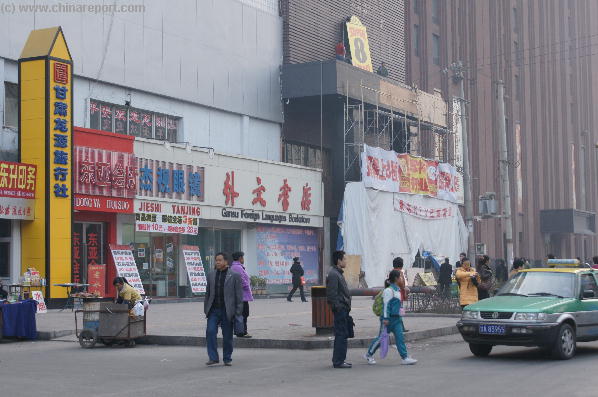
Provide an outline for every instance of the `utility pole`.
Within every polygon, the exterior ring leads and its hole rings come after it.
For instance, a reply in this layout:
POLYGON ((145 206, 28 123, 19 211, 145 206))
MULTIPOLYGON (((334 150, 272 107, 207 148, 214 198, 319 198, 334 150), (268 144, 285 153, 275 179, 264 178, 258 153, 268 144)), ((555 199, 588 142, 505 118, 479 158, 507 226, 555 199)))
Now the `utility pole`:
POLYGON ((506 244, 507 264, 511 264, 514 258, 513 237, 513 231, 511 213, 511 205, 510 190, 508 153, 504 98, 504 84, 502 80, 497 81, 498 95, 498 122, 500 138, 500 175, 502 199, 502 210, 503 226, 506 244))
POLYGON ((459 84, 460 88, 459 98, 461 115, 460 113, 462 131, 463 159, 464 198, 465 212, 465 221, 468 231, 468 244, 467 255, 475 264, 475 246, 474 223, 471 174, 469 150, 467 124, 467 101, 465 100, 464 85, 464 72, 465 68, 460 60, 451 64, 449 68, 453 73, 452 78, 454 83, 459 84))

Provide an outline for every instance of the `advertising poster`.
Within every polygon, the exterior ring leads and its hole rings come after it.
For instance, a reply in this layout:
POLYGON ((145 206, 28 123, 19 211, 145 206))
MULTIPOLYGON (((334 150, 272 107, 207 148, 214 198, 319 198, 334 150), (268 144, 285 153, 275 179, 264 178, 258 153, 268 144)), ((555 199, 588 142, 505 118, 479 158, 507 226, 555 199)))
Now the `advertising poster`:
POLYGON ((258 275, 267 279, 268 284, 291 284, 292 280, 290 269, 293 262, 293 257, 299 257, 305 272, 304 276, 307 283, 318 283, 319 251, 319 236, 314 229, 303 228, 265 226, 257 226, 256 230, 258 269, 258 275))
POLYGON ((133 253, 128 245, 110 245, 110 249, 113 257, 118 276, 125 277, 129 284, 135 288, 140 294, 145 295, 144 287, 141 281, 133 253))
POLYGON ((89 287, 88 288, 88 292, 95 293, 102 298, 105 294, 105 286, 106 270, 106 266, 102 264, 89 264, 87 270, 89 287))
POLYGON ((182 248, 184 259, 191 287, 192 293, 205 293, 207 282, 203 264, 200 253, 199 247, 184 245, 182 248))

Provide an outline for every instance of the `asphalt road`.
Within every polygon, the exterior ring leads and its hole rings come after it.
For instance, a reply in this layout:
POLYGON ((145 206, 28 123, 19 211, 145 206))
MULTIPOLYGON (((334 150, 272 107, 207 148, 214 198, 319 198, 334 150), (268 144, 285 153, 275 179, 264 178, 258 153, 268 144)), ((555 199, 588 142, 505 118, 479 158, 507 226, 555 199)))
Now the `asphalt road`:
POLYGON ((440 396, 568 396, 598 396, 598 378, 595 365, 598 359, 598 343, 579 344, 577 357, 568 361, 553 361, 538 349, 505 347, 497 347, 488 358, 474 358, 458 336, 432 339, 409 345, 410 354, 421 361, 415 366, 400 366, 396 350, 375 366, 368 366, 361 357, 363 350, 349 350, 349 359, 355 366, 350 370, 333 369, 330 362, 331 352, 327 350, 305 351, 239 349, 233 354, 233 367, 205 367, 206 353, 204 348, 141 346, 131 349, 117 347, 82 350, 77 343, 64 341, 8 343, 0 344, 0 395, 5 396, 169 396, 244 396, 365 396, 369 395, 440 396))

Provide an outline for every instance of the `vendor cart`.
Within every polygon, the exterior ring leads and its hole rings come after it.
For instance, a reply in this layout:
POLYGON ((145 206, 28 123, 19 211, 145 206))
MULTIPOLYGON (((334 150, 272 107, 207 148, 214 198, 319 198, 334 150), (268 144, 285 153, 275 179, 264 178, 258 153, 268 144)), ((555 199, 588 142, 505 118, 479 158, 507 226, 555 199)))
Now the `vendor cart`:
POLYGON ((135 347, 135 339, 146 335, 146 315, 138 317, 134 316, 130 316, 128 305, 124 304, 116 304, 108 302, 91 302, 84 302, 83 310, 75 310, 76 334, 82 348, 93 348, 98 341, 108 346, 118 341, 123 341, 126 347, 135 347), (77 319, 78 312, 83 314, 83 323, 82 328, 80 331, 77 319))

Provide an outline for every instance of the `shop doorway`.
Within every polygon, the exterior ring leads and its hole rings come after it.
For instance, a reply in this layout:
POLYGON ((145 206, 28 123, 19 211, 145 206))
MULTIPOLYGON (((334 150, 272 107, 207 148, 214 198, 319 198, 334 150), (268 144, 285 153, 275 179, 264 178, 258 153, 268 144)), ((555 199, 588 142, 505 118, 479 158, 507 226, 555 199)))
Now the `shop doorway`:
POLYGON ((152 255, 148 286, 150 287, 152 295, 161 297, 166 296, 177 296, 178 254, 178 235, 169 235, 151 236, 151 251, 152 255))
POLYGON ((92 265, 105 264, 105 224, 100 222, 74 222, 73 239, 72 238, 73 247, 72 282, 79 283, 88 283, 88 266, 92 265))
POLYGON ((202 258, 206 271, 211 271, 214 267, 214 257, 216 253, 221 252, 227 253, 229 256, 229 261, 232 253, 241 250, 241 230, 229 229, 199 228, 199 232, 197 236, 186 236, 187 240, 186 244, 195 245, 199 246, 202 258))
POLYGON ((11 276, 10 272, 11 264, 10 252, 11 238, 11 221, 2 219, 0 221, 0 278, 7 279, 11 276))

